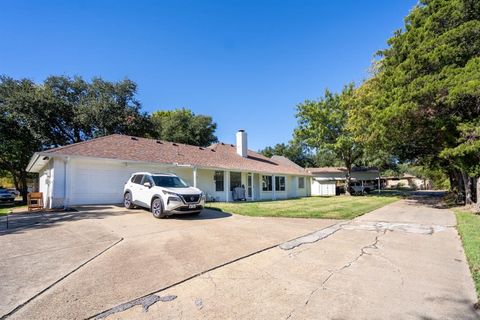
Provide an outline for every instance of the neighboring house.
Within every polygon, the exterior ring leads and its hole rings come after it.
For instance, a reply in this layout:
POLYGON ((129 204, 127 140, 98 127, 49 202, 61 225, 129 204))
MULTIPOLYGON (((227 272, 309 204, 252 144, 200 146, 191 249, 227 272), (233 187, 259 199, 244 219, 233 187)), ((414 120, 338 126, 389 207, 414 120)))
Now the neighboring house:
POLYGON ((44 193, 44 202, 48 208, 88 204, 108 204, 121 203, 123 198, 123 186, 133 172, 141 171, 175 173, 191 185, 199 188, 206 193, 208 198, 218 201, 232 201, 232 189, 240 185, 245 187, 248 200, 270 200, 309 196, 311 174, 302 168, 276 157, 272 159, 247 149, 247 134, 241 129, 236 135, 237 145, 218 143, 206 148, 151 139, 140 138, 116 134, 49 150, 35 153, 26 170, 39 174, 39 191, 44 193))
MULTIPOLYGON (((337 187, 345 185, 347 169, 343 167, 321 167, 319 168, 305 168, 313 175, 311 187, 311 196, 333 196, 337 194, 337 187)), ((372 168, 365 168, 357 167, 352 169, 351 178, 352 183, 363 183, 367 188, 367 186, 371 189, 378 188, 379 170, 372 168)))
POLYGON ((395 176, 381 177, 386 180, 386 188, 405 188, 417 190, 418 189, 422 190, 431 189, 431 182, 427 179, 421 179, 413 175, 409 174, 404 174, 400 176, 395 176))

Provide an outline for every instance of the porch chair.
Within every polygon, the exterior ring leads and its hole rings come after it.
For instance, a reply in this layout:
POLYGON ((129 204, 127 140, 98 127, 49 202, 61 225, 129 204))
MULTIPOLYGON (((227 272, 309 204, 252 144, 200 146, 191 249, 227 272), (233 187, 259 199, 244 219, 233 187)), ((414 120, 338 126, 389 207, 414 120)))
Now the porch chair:
POLYGON ((27 200, 28 210, 29 212, 33 211, 37 211, 43 210, 44 206, 43 201, 43 193, 41 192, 32 192, 27 194, 27 200))

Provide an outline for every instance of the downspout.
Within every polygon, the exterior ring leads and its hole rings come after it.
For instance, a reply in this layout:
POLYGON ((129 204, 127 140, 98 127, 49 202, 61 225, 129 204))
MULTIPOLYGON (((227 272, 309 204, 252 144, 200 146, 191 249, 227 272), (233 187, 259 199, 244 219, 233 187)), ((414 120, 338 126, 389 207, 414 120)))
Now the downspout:
POLYGON ((276 200, 276 175, 272 175, 272 200, 276 200))

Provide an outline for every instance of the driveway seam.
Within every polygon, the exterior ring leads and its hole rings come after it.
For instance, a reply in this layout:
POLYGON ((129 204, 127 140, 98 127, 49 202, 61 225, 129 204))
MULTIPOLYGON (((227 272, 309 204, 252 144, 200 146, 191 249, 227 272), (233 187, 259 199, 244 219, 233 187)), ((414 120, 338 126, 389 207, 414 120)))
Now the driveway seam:
POLYGON ((84 262, 54 282, 24 302, 22 303, 6 314, 0 317, 0 320, 6 319, 14 314, 20 310, 29 303, 44 293, 69 276, 80 269, 84 266, 104 253, 115 246, 119 243, 125 239, 122 237, 111 245, 106 248, 100 252, 84 262))

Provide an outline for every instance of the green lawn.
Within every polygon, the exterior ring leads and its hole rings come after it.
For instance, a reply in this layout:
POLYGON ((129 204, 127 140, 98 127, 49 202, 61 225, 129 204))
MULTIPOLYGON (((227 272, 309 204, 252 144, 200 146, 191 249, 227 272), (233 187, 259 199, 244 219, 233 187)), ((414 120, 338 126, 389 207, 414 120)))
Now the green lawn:
POLYGON ((14 205, 3 205, 5 204, 0 205, 0 216, 9 214, 12 209, 17 208, 26 207, 26 205, 22 205, 17 203, 14 205))
POLYGON ((382 207, 399 199, 399 196, 345 196, 323 197, 310 197, 294 199, 273 201, 244 202, 226 203, 222 202, 214 203, 208 203, 207 208, 219 210, 226 212, 250 216, 277 217, 316 218, 345 219, 351 219, 378 208, 382 207))
POLYGON ((10 207, 6 208, 8 207, 0 207, 0 216, 5 215, 6 215, 10 212, 11 208, 10 207))
POLYGON ((457 219, 458 228, 470 268, 477 292, 477 294, 480 298, 480 215, 476 215, 471 212, 464 211, 457 208, 455 211, 457 219))

